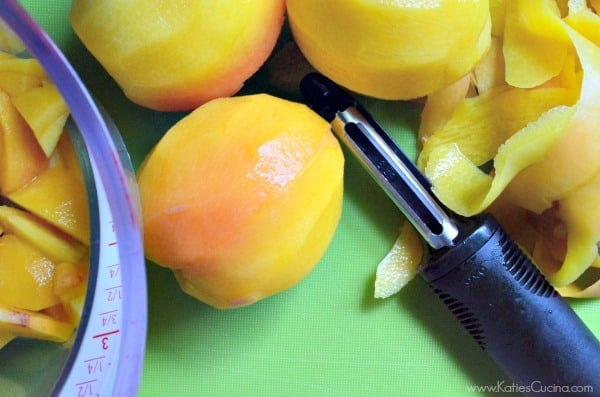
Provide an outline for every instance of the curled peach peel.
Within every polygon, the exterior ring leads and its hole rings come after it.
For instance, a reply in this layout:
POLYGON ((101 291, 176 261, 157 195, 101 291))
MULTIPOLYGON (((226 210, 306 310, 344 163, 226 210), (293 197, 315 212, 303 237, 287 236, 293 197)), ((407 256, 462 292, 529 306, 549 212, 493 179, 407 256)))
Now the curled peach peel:
POLYGON ((144 223, 145 249, 147 257, 158 264, 173 269, 182 290, 215 308, 229 308, 247 305, 291 287, 307 275, 322 257, 332 238, 340 217, 342 203, 344 158, 339 143, 332 133, 329 124, 306 106, 264 94, 216 99, 207 103, 185 117, 168 131, 144 161, 138 172, 138 178, 144 223))
MULTIPOLYGON (((600 171, 597 153, 599 139, 597 125, 600 121, 600 47, 598 1, 573 0, 556 2, 548 0, 495 0, 490 3, 494 34, 491 50, 472 72, 476 94, 472 95, 460 81, 429 96, 422 117, 420 132, 424 144, 418 162, 431 180, 437 196, 455 212, 465 215, 488 211, 494 214, 514 240, 529 254, 548 279, 564 296, 583 298, 600 296, 600 284, 594 271, 600 264, 598 245, 600 241, 600 171), (514 85, 533 87, 523 91, 514 85), (493 161, 493 171, 486 170, 493 161)), ((386 267, 401 268, 406 272, 412 268, 413 262, 400 257, 386 267)), ((411 248, 400 237, 394 250, 411 248)))
MULTIPOLYGON (((499 220, 520 244, 525 247, 549 280, 564 295, 581 297, 598 296, 600 282, 592 283, 588 288, 581 288, 576 284, 587 269, 599 264, 598 246, 600 235, 598 224, 600 165, 597 154, 599 138, 596 126, 600 121, 600 48, 596 35, 600 28, 600 18, 588 8, 585 1, 569 1, 566 15, 562 18, 551 1, 540 1, 543 7, 531 8, 531 2, 517 1, 508 4, 504 29, 504 50, 493 62, 504 59, 508 67, 504 81, 487 77, 481 80, 497 84, 474 98, 465 98, 455 109, 450 119, 429 137, 420 156, 420 164, 432 182, 437 195, 452 210, 465 215, 471 215, 486 210, 496 213, 499 220), (565 54, 556 70, 555 59, 548 59, 543 46, 528 47, 531 62, 527 65, 514 61, 512 51, 524 51, 516 36, 507 41, 505 36, 518 27, 538 36, 548 45, 556 44, 565 54), (525 91, 513 86, 516 82, 508 78, 508 69, 518 66, 527 68, 529 83, 536 85, 525 91), (513 7, 528 9, 531 18, 521 19, 513 7), (479 166, 493 160, 493 173, 483 172, 479 166), (515 98, 509 103, 504 101, 503 96, 515 98), (553 227, 535 227, 535 223, 553 227), (539 29, 547 24, 551 29, 539 29), (501 117, 503 123, 498 123, 496 117, 501 117), (515 101, 520 96, 524 101, 515 101)), ((480 73, 499 72, 497 65, 475 71, 480 73)))
POLYGON ((546 0, 514 0, 505 2, 505 22, 503 36, 503 49, 506 66, 505 80, 514 87, 529 88, 542 84, 559 73, 567 55, 569 44, 569 38, 564 29, 559 18, 560 12, 555 2, 546 0))
POLYGON ((417 275, 419 266, 423 258, 424 251, 422 242, 417 232, 408 222, 404 222, 401 227, 400 233, 391 250, 382 260, 378 265, 376 273, 375 285, 374 298, 386 298, 396 293, 417 275))

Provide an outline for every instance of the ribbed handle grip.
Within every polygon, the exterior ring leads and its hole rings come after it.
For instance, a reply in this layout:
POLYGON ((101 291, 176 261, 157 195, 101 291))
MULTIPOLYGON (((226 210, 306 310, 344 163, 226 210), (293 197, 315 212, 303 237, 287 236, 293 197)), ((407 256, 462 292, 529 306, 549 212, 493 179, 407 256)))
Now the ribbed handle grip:
POLYGON ((527 394, 535 395, 537 390, 550 391, 567 390, 570 386, 579 391, 577 395, 600 395, 600 343, 567 303, 554 289, 516 244, 507 235, 492 217, 484 216, 481 221, 457 246, 447 250, 435 252, 420 273, 475 340, 527 394))

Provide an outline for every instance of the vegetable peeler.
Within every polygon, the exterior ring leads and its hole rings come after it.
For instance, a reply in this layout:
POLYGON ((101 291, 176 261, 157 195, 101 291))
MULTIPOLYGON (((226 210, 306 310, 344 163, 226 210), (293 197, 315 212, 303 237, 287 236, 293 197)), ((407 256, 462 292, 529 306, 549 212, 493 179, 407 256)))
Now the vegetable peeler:
POLYGON ((418 272, 479 346, 493 359, 526 395, 536 395, 543 390, 585 390, 592 395, 600 395, 600 342, 536 267, 529 258, 508 235, 491 215, 483 214, 467 218, 454 213, 443 205, 432 192, 431 184, 373 117, 346 91, 320 73, 310 73, 302 79, 300 87, 306 103, 315 111, 330 123, 334 132, 384 190, 427 243, 425 258, 418 272))

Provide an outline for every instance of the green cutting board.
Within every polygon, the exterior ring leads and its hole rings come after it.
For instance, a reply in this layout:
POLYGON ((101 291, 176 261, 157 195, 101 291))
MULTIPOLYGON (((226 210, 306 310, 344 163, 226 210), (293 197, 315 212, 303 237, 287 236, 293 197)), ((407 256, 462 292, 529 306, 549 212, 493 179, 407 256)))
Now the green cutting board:
MULTIPOLYGON (((375 267, 395 241, 402 216, 353 159, 347 156, 343 213, 337 232, 326 254, 311 274, 292 289, 248 307, 227 311, 215 310, 182 293, 170 272, 147 262, 149 313, 147 344, 140 396, 205 396, 209 397, 318 396, 498 396, 504 393, 471 391, 475 387, 510 387, 511 383, 459 325, 421 279, 414 280, 397 296, 382 301, 372 298, 375 267)), ((130 103, 72 32, 68 19, 70 2, 65 0, 43 1, 30 0, 21 2, 57 42, 92 92, 112 116, 121 132, 136 167, 169 127, 184 115, 153 112, 130 103)), ((368 101, 367 106, 405 150, 414 155, 420 107, 414 103, 368 101)), ((600 301, 572 301, 573 306, 596 335, 600 337, 600 301)), ((269 91, 258 79, 251 89, 269 91)))

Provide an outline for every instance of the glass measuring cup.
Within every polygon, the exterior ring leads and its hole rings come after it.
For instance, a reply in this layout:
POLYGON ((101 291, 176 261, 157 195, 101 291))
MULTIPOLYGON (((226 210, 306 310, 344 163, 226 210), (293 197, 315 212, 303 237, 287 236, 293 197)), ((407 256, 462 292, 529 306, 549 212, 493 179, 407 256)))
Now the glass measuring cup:
POLYGON ((144 353, 147 321, 145 265, 136 191, 131 163, 123 143, 114 126, 97 106, 64 56, 48 36, 15 0, 5 0, 0 8, 0 18, 22 41, 31 55, 37 59, 57 86, 70 110, 72 118, 68 128, 79 155, 85 176, 90 208, 91 239, 90 246, 90 272, 83 314, 72 346, 68 349, 60 345, 34 341, 15 341, 0 352, 0 388, 12 395, 54 395, 58 396, 87 395, 93 396, 116 395, 130 396, 136 394, 139 383, 144 353))

